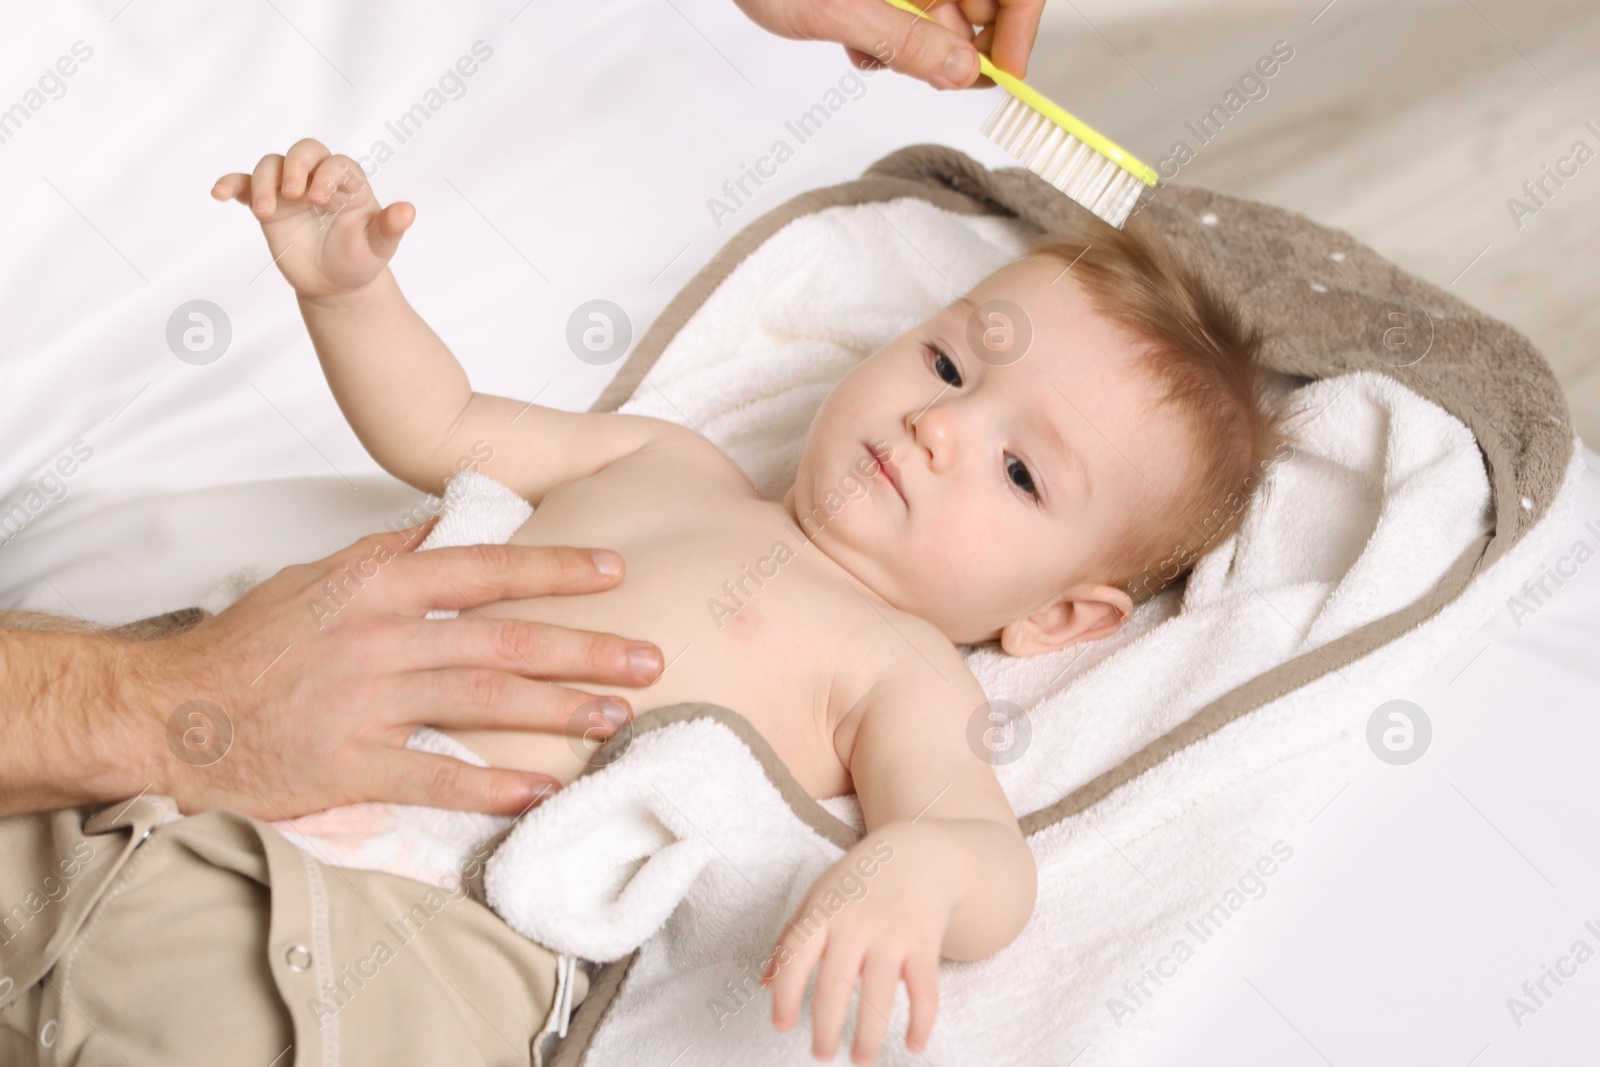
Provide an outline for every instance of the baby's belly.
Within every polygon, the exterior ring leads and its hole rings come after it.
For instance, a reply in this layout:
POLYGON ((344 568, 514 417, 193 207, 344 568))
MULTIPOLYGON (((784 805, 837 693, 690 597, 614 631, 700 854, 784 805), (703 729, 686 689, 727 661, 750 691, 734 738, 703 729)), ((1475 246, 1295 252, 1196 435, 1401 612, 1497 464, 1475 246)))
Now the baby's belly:
MULTIPOLYGON (((717 704, 741 714, 764 737, 810 795, 826 798, 851 791, 850 777, 834 749, 830 707, 839 625, 836 592, 825 587, 826 572, 798 556, 818 550, 789 534, 707 533, 705 529, 681 531, 659 522, 637 532, 612 527, 602 539, 552 523, 541 531, 538 514, 512 541, 527 544, 603 545, 619 552, 626 562, 626 577, 620 586, 597 594, 502 601, 480 609, 489 618, 510 617, 650 641, 660 647, 667 666, 652 686, 640 688, 565 681, 556 684, 593 694, 622 696, 636 715, 689 701, 717 704)), ((569 783, 587 768, 602 737, 595 707, 586 706, 550 729, 564 732, 451 730, 447 732, 493 765, 540 772, 569 783)), ((526 674, 537 679, 534 663, 526 674)))

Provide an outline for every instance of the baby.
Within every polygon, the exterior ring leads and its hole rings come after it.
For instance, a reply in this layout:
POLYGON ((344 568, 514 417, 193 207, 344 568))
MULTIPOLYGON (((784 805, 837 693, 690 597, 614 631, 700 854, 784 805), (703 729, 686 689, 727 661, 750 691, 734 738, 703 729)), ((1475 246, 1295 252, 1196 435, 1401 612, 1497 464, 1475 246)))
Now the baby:
MULTIPOLYGON (((609 546, 625 559, 627 580, 604 593, 482 604, 477 613, 629 634, 658 644, 669 665, 651 688, 580 687, 617 700, 615 718, 692 700, 721 704, 746 716, 813 798, 857 794, 868 834, 817 882, 795 915, 808 914, 838 877, 866 858, 883 859, 869 894, 830 918, 825 937, 799 939, 787 923, 762 982, 772 988, 774 1026, 792 1028, 813 969, 813 1054, 832 1059, 857 979, 861 1000, 852 1058, 875 1057, 898 983, 906 982, 911 1011, 905 1047, 920 1052, 933 1025, 939 958, 978 959, 1009 945, 1030 917, 1036 888, 1035 862, 990 763, 968 743, 968 727, 988 699, 955 646, 995 641, 1009 654, 1028 657, 1113 634, 1140 601, 1170 581, 1219 530, 1219 504, 1271 448, 1273 425, 1263 411, 1253 364, 1258 338, 1151 240, 1100 226, 1087 242, 1044 246, 984 279, 970 293, 863 360, 836 385, 815 414, 792 487, 769 501, 717 447, 690 429, 644 416, 569 413, 472 391, 460 364, 406 301, 387 265, 416 212, 403 201, 381 209, 357 165, 308 139, 245 173, 220 178, 212 196, 249 203, 297 300, 334 395, 359 439, 382 468, 420 490, 439 494, 464 455, 488 456, 479 469, 536 507, 512 544, 609 546)), ((452 735, 492 765, 543 771, 567 783, 584 768, 584 756, 559 735, 459 730, 452 735)))

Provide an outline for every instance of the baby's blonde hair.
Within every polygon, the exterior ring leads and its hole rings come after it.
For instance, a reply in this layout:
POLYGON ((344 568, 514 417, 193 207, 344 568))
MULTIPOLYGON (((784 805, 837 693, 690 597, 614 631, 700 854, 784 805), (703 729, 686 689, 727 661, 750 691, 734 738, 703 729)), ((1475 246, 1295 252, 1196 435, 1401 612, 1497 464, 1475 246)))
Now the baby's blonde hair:
MULTIPOLYGON (((1050 234, 1025 254, 1059 261, 1098 309, 1141 343, 1136 362, 1158 386, 1159 406, 1181 415, 1196 459, 1191 477, 1175 487, 1158 471, 1142 472, 1161 492, 1135 516, 1098 566, 1104 577, 1091 579, 1123 588, 1137 605, 1150 598, 1187 572, 1200 555, 1227 537, 1238 525, 1267 470, 1289 445, 1281 417, 1266 400, 1267 376, 1259 362, 1262 333, 1179 256, 1149 218, 1136 213, 1121 231, 1090 217, 1080 221, 1079 232, 1050 234)), ((1102 426, 1112 440, 1137 428, 1102 426)))

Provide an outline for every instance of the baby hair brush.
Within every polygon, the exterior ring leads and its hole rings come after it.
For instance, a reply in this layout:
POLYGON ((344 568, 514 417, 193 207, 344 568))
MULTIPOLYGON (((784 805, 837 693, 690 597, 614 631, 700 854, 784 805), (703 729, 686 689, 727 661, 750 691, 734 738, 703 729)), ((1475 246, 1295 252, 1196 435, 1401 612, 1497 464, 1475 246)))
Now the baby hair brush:
MULTIPOLYGON (((1121 229, 1144 187, 1158 184, 1156 171, 1017 78, 997 68, 986 55, 979 53, 980 70, 1008 93, 984 123, 980 131, 1034 173, 1114 227, 1121 229)), ((886 0, 905 11, 936 22, 914 0, 886 0)))

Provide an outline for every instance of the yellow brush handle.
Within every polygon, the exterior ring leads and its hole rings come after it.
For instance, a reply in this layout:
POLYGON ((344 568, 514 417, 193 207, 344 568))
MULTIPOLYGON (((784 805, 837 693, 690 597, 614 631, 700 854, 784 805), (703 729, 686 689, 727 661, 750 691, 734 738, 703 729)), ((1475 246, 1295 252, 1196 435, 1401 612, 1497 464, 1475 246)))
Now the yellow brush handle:
MULTIPOLYGON (((996 67, 989 57, 979 52, 980 70, 1008 92, 1099 153, 1112 160, 1150 186, 1155 186, 1160 178, 1153 169, 1100 133, 1014 76, 996 67)), ((890 4, 910 13, 937 23, 933 17, 911 0, 886 0, 890 4)))

